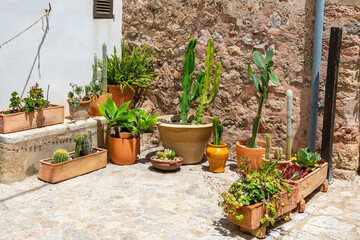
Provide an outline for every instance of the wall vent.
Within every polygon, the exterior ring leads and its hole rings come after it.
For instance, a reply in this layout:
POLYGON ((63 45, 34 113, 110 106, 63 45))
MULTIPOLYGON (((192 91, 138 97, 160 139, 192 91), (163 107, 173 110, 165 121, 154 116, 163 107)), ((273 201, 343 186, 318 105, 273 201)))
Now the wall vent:
POLYGON ((102 19, 109 19, 113 18, 113 0, 94 0, 93 14, 93 18, 102 19))

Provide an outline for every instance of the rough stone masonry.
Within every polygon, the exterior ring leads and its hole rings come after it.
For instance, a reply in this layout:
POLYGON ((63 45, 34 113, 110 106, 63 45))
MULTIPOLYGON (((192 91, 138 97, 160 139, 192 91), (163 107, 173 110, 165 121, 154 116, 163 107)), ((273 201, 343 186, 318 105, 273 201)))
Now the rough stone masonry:
MULTIPOLYGON (((253 120, 256 114, 259 96, 247 72, 247 64, 252 63, 251 54, 254 47, 264 50, 271 49, 275 50, 274 69, 282 82, 277 86, 270 84, 270 95, 264 107, 259 133, 260 140, 268 132, 272 137, 272 145, 285 147, 286 131, 286 89, 292 89, 294 98, 292 122, 293 132, 293 155, 299 147, 306 147, 308 134, 309 111, 315 14, 315 1, 311 0, 300 1, 290 0, 283 1, 277 0, 190 0, 124 0, 123 15, 123 35, 127 37, 129 47, 147 44, 154 48, 158 54, 156 67, 160 74, 143 104, 148 110, 165 114, 180 113, 179 103, 181 95, 181 78, 183 71, 183 60, 189 36, 199 39, 196 49, 196 65, 195 76, 204 69, 206 42, 211 37, 215 42, 215 61, 221 61, 223 65, 220 89, 216 100, 207 110, 207 115, 218 115, 226 127, 224 131, 224 141, 228 143, 231 153, 235 156, 235 142, 250 137, 253 120)), ((343 174, 343 170, 352 170, 352 174, 359 169, 359 120, 360 16, 360 0, 326 0, 325 11, 320 92, 319 102, 323 102, 324 97, 330 26, 343 27, 343 35, 336 114, 333 161, 338 169, 334 174, 343 174)), ((323 109, 319 109, 317 149, 320 149, 321 139, 323 109)), ((153 136, 149 144, 158 144, 157 136, 153 136)))

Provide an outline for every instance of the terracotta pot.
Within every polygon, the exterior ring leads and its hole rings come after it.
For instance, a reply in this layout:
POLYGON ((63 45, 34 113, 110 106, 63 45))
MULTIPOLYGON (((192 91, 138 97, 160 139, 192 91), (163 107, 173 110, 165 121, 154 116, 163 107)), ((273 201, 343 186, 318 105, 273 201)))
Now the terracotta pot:
POLYGON ((107 99, 108 96, 112 97, 112 95, 111 93, 107 93, 107 95, 100 95, 95 101, 95 97, 93 97, 91 102, 89 106, 89 114, 91 115, 98 116, 102 116, 99 111, 98 108, 97 104, 99 104, 104 105, 101 103, 105 103, 107 99))
POLYGON ((69 99, 66 101, 69 103, 70 119, 75 120, 85 120, 89 118, 89 106, 91 102, 91 100, 85 101, 81 101, 79 102, 79 106, 75 109, 71 108, 71 103, 73 102, 69 99))
POLYGON ((179 159, 181 160, 173 161, 167 161, 159 159, 156 155, 150 157, 151 162, 154 167, 159 169, 162 170, 166 171, 170 171, 178 169, 182 165, 183 161, 183 160, 180 156, 179 159))
POLYGON ((247 141, 245 140, 243 141, 238 141, 236 144, 237 162, 239 167, 239 165, 242 157, 248 157, 249 161, 251 159, 250 166, 255 169, 259 169, 261 161, 261 156, 265 154, 266 146, 266 142, 262 141, 257 141, 259 147, 261 148, 249 148, 245 146, 247 141))
MULTIPOLYGON (((126 102, 131 101, 132 101, 129 106, 129 108, 131 108, 133 104, 133 101, 135 94, 131 89, 131 88, 126 86, 123 91, 122 93, 119 85, 108 85, 109 92, 112 94, 112 98, 115 103, 117 107, 119 107, 126 102)), ((136 86, 131 86, 136 89, 136 86)))
MULTIPOLYGON (((261 156, 261 160, 260 164, 263 163, 267 163, 271 161, 273 162, 277 162, 278 163, 277 168, 281 170, 285 168, 287 164, 292 162, 292 160, 284 161, 276 161, 275 159, 273 160, 265 159, 265 154, 261 156)), ((274 155, 275 154, 269 154, 269 157, 270 159, 275 158, 274 155)), ((284 160, 286 156, 284 155, 282 157, 284 160)))
POLYGON ((132 164, 136 161, 139 151, 140 141, 140 137, 134 137, 131 133, 121 133, 121 137, 131 134, 131 137, 125 138, 116 138, 114 134, 109 135, 109 150, 111 159, 113 163, 120 165, 128 165, 132 164))
POLYGON ((222 142, 221 145, 215 145, 211 143, 209 143, 208 148, 207 146, 206 153, 207 159, 209 163, 209 170, 213 172, 224 172, 225 164, 227 160, 229 155, 229 151, 227 147, 226 148, 227 144, 222 142))
POLYGON ((183 125, 171 123, 174 122, 180 123, 180 115, 166 115, 158 117, 158 121, 163 122, 157 126, 160 133, 160 137, 164 148, 171 149, 175 151, 177 155, 183 158, 183 164, 194 164, 198 163, 202 160, 204 153, 206 147, 210 139, 212 132, 212 118, 204 116, 203 120, 203 124, 199 125, 183 125))
POLYGON ((28 113, 22 112, 10 114, 4 114, 0 112, 0 133, 10 133, 41 127, 62 123, 64 122, 64 106, 50 104, 47 108, 45 108, 41 111, 37 110, 32 113, 28 113))

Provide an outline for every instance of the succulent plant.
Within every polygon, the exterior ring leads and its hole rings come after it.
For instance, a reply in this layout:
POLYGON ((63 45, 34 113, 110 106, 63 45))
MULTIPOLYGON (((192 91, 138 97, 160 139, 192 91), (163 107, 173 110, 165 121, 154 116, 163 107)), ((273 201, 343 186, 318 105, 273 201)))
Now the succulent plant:
POLYGON ((218 123, 219 120, 217 116, 216 115, 213 119, 213 135, 214 145, 221 145, 222 136, 223 130, 223 125, 218 123))
POLYGON ((67 151, 63 149, 60 149, 58 150, 53 154, 51 163, 54 164, 60 163, 66 161, 70 160, 70 157, 67 151))
POLYGON ((176 161, 179 159, 176 156, 176 154, 174 150, 166 149, 162 152, 160 151, 156 152, 156 156, 162 160, 169 161, 176 161))
POLYGON ((266 144, 265 159, 269 159, 270 155, 271 139, 271 138, 270 134, 267 133, 265 134, 266 144))
POLYGON ((84 140, 84 136, 78 136, 74 138, 75 144, 76 142, 75 149, 75 153, 74 157, 76 158, 80 157, 80 154, 82 143, 84 140))
POLYGON ((299 149, 297 153, 296 158, 293 162, 298 165, 302 165, 302 166, 311 168, 312 169, 316 168, 319 164, 318 163, 318 158, 315 153, 312 153, 310 148, 306 148, 304 149, 299 149))

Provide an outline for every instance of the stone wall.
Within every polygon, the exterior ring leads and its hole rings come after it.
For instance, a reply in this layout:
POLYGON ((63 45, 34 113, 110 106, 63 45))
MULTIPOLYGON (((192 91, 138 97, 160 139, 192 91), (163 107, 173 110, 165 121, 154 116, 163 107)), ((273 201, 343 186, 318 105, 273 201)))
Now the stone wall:
MULTIPOLYGON (((224 141, 228 143, 233 157, 236 141, 248 138, 251 133, 252 123, 257 111, 259 96, 247 72, 247 64, 252 62, 251 55, 253 47, 264 50, 275 49, 274 69, 281 81, 277 87, 271 83, 269 87, 270 93, 264 107, 259 131, 260 139, 268 132, 272 135, 272 145, 285 147, 286 129, 286 89, 293 90, 293 114, 292 118, 293 140, 293 154, 298 148, 307 146, 312 63, 312 50, 315 16, 315 1, 310 0, 300 1, 290 0, 286 1, 216 0, 181 0, 177 1, 153 0, 123 0, 123 34, 127 36, 128 46, 148 44, 158 52, 156 67, 160 73, 152 91, 147 94, 147 99, 143 104, 148 110, 163 114, 180 113, 181 81, 183 70, 183 58, 188 40, 188 36, 199 39, 196 49, 196 65, 195 76, 205 68, 204 63, 207 39, 212 38, 215 42, 215 60, 223 63, 221 82, 217 100, 206 110, 206 115, 219 115, 225 126, 224 141)), ((357 170, 359 166, 359 57, 360 0, 328 0, 326 4, 324 26, 323 51, 320 93, 320 103, 323 99, 330 26, 344 27, 343 40, 338 92, 335 133, 334 160, 338 168, 357 170)), ((319 110, 317 149, 320 147, 323 109, 319 110)), ((156 133, 148 143, 158 144, 156 133)))

